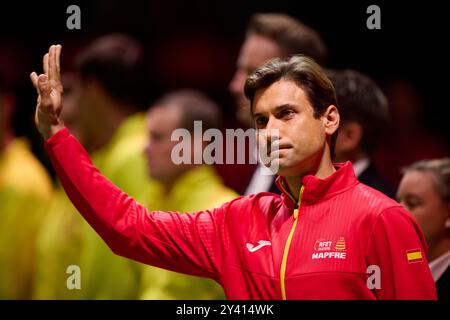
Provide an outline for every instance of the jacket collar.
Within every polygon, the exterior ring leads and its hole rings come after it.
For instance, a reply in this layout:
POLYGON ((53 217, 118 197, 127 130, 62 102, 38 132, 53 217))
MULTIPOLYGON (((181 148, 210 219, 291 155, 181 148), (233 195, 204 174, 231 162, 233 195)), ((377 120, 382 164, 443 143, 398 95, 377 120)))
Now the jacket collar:
MULTIPOLYGON (((302 178, 302 184, 304 188, 301 200, 302 204, 309 203, 315 203, 327 200, 328 199, 351 188, 359 183, 356 177, 351 163, 348 161, 344 163, 335 163, 334 166, 337 170, 325 179, 320 179, 313 175, 307 175, 302 178)), ((278 176, 276 180, 276 184, 281 191, 283 199, 288 202, 294 203, 293 197, 289 194, 287 184, 282 176, 278 176)))

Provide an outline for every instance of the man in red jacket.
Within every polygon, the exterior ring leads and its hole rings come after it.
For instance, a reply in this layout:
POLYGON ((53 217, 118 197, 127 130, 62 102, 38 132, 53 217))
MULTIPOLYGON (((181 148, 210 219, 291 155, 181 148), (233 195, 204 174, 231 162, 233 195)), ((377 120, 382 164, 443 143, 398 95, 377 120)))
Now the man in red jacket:
POLYGON ((358 182, 350 163, 332 164, 332 151, 340 120, 333 86, 315 62, 303 56, 296 56, 288 60, 272 60, 257 70, 247 79, 245 90, 257 128, 267 130, 267 144, 279 170, 278 184, 283 194, 262 193, 238 198, 214 209, 181 215, 169 212, 150 212, 125 194, 103 177, 93 165, 84 149, 60 121, 62 87, 59 78, 59 62, 60 46, 52 46, 44 62, 44 74, 32 73, 31 78, 39 94, 36 115, 36 125, 46 141, 45 145, 54 166, 68 195, 79 211, 115 253, 141 262, 175 271, 214 279, 222 285, 228 298, 233 299, 436 299, 436 290, 426 259, 426 246, 424 238, 413 217, 397 203, 377 191, 358 182), (276 137, 270 132, 278 132, 276 137))

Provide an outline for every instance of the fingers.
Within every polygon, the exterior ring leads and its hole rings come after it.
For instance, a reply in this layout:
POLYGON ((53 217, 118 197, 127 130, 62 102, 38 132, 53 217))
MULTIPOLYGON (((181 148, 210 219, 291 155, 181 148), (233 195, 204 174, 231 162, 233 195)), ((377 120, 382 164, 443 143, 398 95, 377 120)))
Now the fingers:
POLYGON ((43 66, 44 74, 39 75, 35 72, 30 73, 30 78, 39 95, 43 94, 43 90, 48 91, 48 96, 50 96, 51 89, 55 89, 61 93, 62 93, 62 86, 60 78, 60 58, 62 47, 61 45, 53 45, 49 47, 49 52, 44 55, 43 60, 43 66))
POLYGON ((43 74, 42 74, 38 76, 37 81, 37 86, 39 94, 41 98, 41 106, 46 107, 47 107, 51 106, 52 102, 50 94, 51 94, 51 88, 47 76, 43 74))
POLYGON ((31 78, 32 83, 36 90, 38 90, 38 76, 36 72, 32 72, 30 75, 30 80, 31 78))
POLYGON ((56 57, 55 46, 53 45, 51 46, 50 46, 48 54, 48 73, 46 73, 50 81, 55 80, 56 66, 56 57))
POLYGON ((60 78, 59 73, 59 57, 61 50, 61 46, 57 45, 52 45, 49 50, 48 59, 48 65, 49 69, 47 74, 50 81, 54 81, 58 82, 60 78))
POLYGON ((60 62, 59 62, 61 50, 61 46, 59 45, 52 45, 49 50, 48 57, 48 79, 52 88, 58 90, 61 94, 62 92, 62 86, 60 78, 60 62))
POLYGON ((61 45, 56 45, 56 66, 58 75, 60 75, 60 59, 62 47, 61 45))
POLYGON ((43 58, 43 67, 44 75, 45 73, 48 77, 49 65, 49 55, 50 54, 46 53, 43 58))

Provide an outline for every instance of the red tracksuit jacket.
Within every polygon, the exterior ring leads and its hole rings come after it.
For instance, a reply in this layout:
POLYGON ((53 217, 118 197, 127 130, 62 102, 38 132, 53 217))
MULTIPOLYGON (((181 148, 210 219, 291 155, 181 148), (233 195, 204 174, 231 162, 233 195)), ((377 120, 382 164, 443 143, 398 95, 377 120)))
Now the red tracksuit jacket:
POLYGON ((300 200, 297 205, 285 190, 283 179, 277 180, 283 194, 262 193, 238 198, 219 207, 190 214, 180 214, 172 212, 150 212, 109 182, 93 165, 86 151, 67 129, 62 129, 46 141, 46 149, 68 195, 79 211, 116 254, 151 265, 183 273, 212 278, 222 284, 228 299, 436 299, 435 286, 426 259, 426 245, 422 234, 414 219, 399 204, 373 189, 358 182, 350 163, 336 165, 337 171, 324 180, 311 176, 304 177, 300 200))

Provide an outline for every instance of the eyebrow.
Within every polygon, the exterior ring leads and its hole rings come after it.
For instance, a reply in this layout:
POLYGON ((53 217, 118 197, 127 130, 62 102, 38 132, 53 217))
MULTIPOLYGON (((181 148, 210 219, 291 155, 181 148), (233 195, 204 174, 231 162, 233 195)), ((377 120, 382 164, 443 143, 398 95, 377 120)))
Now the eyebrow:
MULTIPOLYGON (((278 112, 283 109, 290 108, 295 108, 296 110, 297 106, 296 105, 289 103, 284 103, 286 104, 282 104, 273 108, 273 112, 278 112)), ((260 113, 252 113, 253 117, 254 118, 258 116, 262 116, 264 114, 260 113)))

